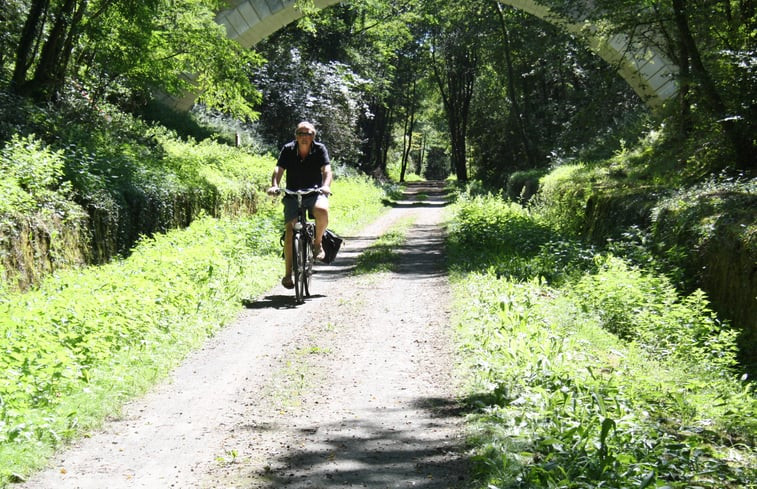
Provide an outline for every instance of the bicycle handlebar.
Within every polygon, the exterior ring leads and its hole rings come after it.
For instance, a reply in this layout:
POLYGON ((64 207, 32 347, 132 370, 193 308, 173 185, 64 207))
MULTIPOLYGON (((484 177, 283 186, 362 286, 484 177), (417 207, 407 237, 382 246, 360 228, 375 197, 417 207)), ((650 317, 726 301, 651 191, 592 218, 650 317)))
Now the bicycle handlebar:
MULTIPOLYGON (((299 195, 303 196, 312 194, 313 193, 322 193, 320 187, 315 187, 313 188, 293 191, 286 188, 278 188, 276 192, 274 192, 278 195, 282 192, 289 195, 299 195)), ((331 194, 331 192, 328 193, 331 194)))

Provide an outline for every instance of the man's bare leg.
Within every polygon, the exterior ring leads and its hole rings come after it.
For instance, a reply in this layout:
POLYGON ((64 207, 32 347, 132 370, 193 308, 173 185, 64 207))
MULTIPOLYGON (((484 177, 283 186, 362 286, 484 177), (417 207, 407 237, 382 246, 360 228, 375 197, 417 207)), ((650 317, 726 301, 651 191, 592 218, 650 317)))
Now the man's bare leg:
MULTIPOLYGON (((328 209, 328 201, 326 201, 324 206, 321 202, 317 203, 313 210, 316 223, 316 229, 314 243, 315 250, 321 250, 323 246, 321 246, 323 234, 327 227, 329 222, 328 209)), ((323 256, 322 252, 320 256, 323 256)))

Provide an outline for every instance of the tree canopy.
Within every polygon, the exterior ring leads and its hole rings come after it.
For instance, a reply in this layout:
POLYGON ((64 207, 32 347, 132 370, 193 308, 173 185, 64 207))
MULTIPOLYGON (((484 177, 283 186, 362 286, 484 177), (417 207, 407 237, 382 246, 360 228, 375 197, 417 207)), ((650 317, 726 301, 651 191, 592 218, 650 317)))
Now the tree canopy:
POLYGON ((225 29, 215 22, 215 13, 225 2, 218 0, 149 0, 140 2, 128 0, 11 0, 3 6, 0 21, 8 30, 0 42, 0 58, 5 69, 12 64, 11 86, 18 93, 30 96, 40 102, 57 101, 68 89, 84 90, 92 103, 108 98, 127 105, 160 92, 177 95, 190 90, 199 93, 201 102, 243 118, 255 118, 254 106, 260 95, 249 82, 248 72, 262 61, 226 37, 225 29))
POLYGON ((652 114, 610 65, 590 51, 583 39, 496 0, 448 3, 436 0, 356 0, 319 11, 311 4, 299 2, 306 16, 248 50, 229 40, 214 16, 226 3, 220 0, 9 0, 0 7, 0 62, 4 79, 13 90, 41 102, 55 102, 73 89, 95 104, 106 99, 131 109, 157 94, 198 93, 200 104, 249 122, 261 116, 256 128, 272 147, 283 143, 298 119, 313 119, 340 163, 376 175, 387 175, 388 165, 401 164, 401 178, 408 171, 455 174, 460 181, 477 178, 501 187, 515 171, 544 168, 569 158, 608 156, 652 116, 665 121, 671 141, 685 149, 682 164, 691 175, 731 168, 743 171, 753 167, 755 150, 755 10, 752 0, 693 2, 685 0, 598 0, 577 12, 575 2, 552 0, 542 2, 558 14, 593 23, 599 36, 623 32, 633 41, 656 45, 680 66, 680 96, 659 114, 652 114), (626 134, 605 137, 623 128, 626 134))

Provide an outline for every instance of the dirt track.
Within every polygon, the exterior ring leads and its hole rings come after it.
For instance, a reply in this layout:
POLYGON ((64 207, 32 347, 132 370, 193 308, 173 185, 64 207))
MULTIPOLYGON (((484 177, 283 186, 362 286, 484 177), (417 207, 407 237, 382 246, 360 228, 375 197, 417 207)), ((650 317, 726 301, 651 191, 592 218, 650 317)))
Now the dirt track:
POLYGON ((386 215, 346 241, 335 264, 319 267, 312 286, 314 296, 301 306, 294 307, 291 292, 279 287, 250 303, 237 320, 189 357, 165 382, 143 398, 128 405, 122 419, 108 423, 103 430, 56 457, 50 469, 17 488, 182 488, 329 488, 344 487, 441 489, 466 486, 467 476, 460 420, 457 414, 449 313, 449 288, 443 269, 441 220, 444 200, 438 186, 412 185, 408 196, 386 215), (396 272, 358 276, 352 274, 357 255, 394 223, 407 217, 414 220, 396 272), (423 203, 412 200, 418 192, 430 196, 423 203))

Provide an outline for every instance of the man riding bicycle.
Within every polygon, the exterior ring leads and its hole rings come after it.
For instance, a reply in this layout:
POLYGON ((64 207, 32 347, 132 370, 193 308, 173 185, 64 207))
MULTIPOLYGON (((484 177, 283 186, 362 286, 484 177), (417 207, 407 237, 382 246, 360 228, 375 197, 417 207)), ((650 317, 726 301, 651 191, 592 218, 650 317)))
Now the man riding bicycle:
MULTIPOLYGON (((317 259, 322 260, 325 256, 321 246, 323 234, 328 225, 328 217, 330 186, 333 179, 328 151, 325 145, 315 141, 316 130, 313 124, 303 121, 298 124, 295 131, 295 140, 284 145, 281 151, 272 175, 271 186, 266 193, 273 195, 278 193, 282 176, 286 171, 286 188, 290 190, 302 190, 316 187, 320 187, 320 193, 304 197, 304 205, 312 214, 316 222, 316 230, 314 240, 314 253, 317 259)), ((292 276, 292 246, 293 226, 297 219, 298 206, 296 197, 287 194, 283 199, 286 228, 284 249, 285 259, 285 273, 281 282, 283 286, 289 289, 294 287, 292 276)))

